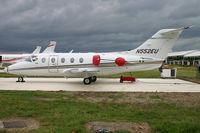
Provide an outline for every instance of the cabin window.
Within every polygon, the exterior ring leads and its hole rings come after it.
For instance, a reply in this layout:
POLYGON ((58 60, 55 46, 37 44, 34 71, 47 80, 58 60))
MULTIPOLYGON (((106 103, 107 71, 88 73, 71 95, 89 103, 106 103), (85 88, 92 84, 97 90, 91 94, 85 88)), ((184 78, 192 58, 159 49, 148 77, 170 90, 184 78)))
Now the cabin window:
POLYGON ((83 58, 80 58, 79 61, 81 63, 83 63, 83 58))
POLYGON ((61 63, 65 63, 65 58, 61 58, 61 63))
POLYGON ((51 58, 51 62, 54 63, 55 63, 55 58, 51 58))
POLYGON ((72 63, 74 63, 74 58, 71 58, 70 61, 72 63))
POLYGON ((45 63, 46 59, 44 58, 42 58, 42 63, 45 63))

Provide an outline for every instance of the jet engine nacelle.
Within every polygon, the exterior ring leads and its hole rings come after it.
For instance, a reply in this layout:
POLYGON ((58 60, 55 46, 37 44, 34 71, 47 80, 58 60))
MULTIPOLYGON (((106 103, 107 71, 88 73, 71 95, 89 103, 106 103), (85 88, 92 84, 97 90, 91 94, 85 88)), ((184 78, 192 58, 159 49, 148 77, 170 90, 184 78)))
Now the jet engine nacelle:
POLYGON ((95 66, 99 66, 101 58, 100 59, 100 55, 94 55, 93 58, 93 65, 95 66))
POLYGON ((127 62, 124 58, 120 57, 119 57, 115 59, 115 63, 119 66, 121 66, 125 65, 126 61, 127 62))

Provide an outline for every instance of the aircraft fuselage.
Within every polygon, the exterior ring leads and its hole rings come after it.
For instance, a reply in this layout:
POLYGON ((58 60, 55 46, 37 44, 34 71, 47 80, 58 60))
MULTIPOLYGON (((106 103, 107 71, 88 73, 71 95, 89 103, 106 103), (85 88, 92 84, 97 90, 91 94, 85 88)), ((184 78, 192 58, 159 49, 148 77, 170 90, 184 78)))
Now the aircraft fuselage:
POLYGON ((13 65, 9 67, 8 72, 15 74, 26 76, 56 76, 77 77, 86 77, 94 74, 95 76, 103 75, 118 74, 116 73, 128 72, 144 70, 148 70, 152 69, 157 68, 161 65, 163 60, 150 58, 147 59, 136 56, 123 54, 111 53, 55 53, 53 54, 39 54, 35 55, 34 59, 28 58, 24 61, 13 65), (116 63, 116 59, 118 58, 120 57, 126 60, 126 62, 124 65, 120 66, 116 63), (98 66, 94 65, 94 58, 95 54, 100 56, 100 61, 98 66))

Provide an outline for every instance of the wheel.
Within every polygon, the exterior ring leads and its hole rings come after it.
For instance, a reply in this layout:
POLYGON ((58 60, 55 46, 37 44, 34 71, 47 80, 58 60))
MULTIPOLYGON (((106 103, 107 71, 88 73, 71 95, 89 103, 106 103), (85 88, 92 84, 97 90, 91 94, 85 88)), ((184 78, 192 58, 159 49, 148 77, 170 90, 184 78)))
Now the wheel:
POLYGON ((92 81, 90 77, 88 78, 84 78, 83 82, 86 86, 87 85, 91 84, 92 81))
POLYGON ((92 76, 91 79, 92 82, 96 82, 97 78, 96 76, 92 76))
POLYGON ((15 82, 25 82, 23 78, 24 77, 18 77, 18 80, 15 82))
POLYGON ((124 80, 120 79, 120 83, 123 83, 123 81, 124 80))

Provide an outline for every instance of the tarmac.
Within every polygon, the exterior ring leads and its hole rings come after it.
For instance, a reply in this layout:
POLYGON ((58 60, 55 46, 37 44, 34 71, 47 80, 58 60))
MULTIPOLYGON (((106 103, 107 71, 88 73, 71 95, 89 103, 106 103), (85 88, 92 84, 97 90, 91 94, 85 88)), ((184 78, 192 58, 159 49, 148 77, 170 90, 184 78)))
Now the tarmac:
POLYGON ((190 82, 178 79, 145 79, 141 78, 137 79, 134 83, 129 82, 119 83, 119 79, 102 78, 96 79, 98 80, 94 83, 89 84, 91 85, 84 85, 81 78, 71 78, 67 79, 63 78, 25 78, 26 82, 22 83, 16 82, 17 78, 0 78, 0 90, 16 90, 37 91, 37 90, 44 91, 78 91, 99 92, 200 92, 200 84, 190 82))

